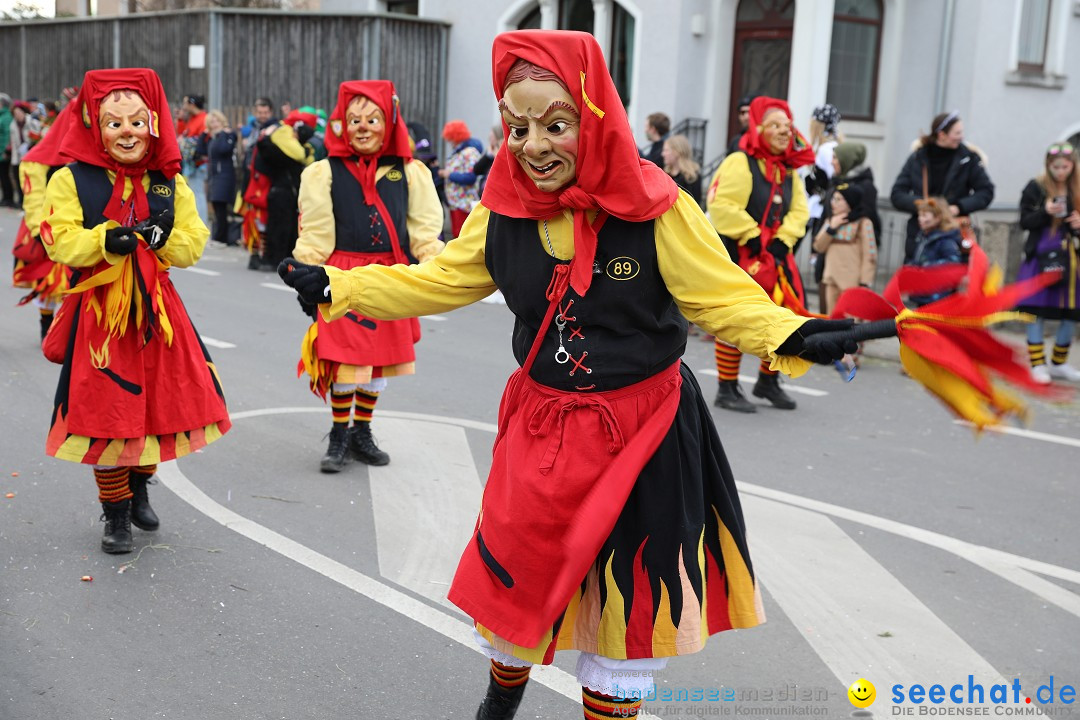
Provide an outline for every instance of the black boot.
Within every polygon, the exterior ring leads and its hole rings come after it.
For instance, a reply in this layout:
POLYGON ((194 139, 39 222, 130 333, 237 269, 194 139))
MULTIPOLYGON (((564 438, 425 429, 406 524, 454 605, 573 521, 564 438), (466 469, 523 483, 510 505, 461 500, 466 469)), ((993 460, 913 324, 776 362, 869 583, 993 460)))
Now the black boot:
POLYGON ((156 531, 159 527, 159 519, 149 503, 147 486, 151 480, 151 476, 132 471, 129 476, 129 487, 133 494, 131 501, 131 523, 143 531, 156 531))
POLYGON ((252 253, 249 258, 249 261, 247 269, 250 270, 261 270, 263 264, 261 255, 254 253, 252 253))
POLYGON ((756 413, 756 407, 746 399, 737 380, 721 380, 719 383, 717 394, 713 405, 726 409, 744 413, 756 413))
POLYGON ((41 339, 44 340, 44 339, 53 322, 54 314, 49 312, 48 314, 40 314, 41 339))
POLYGON ((350 431, 349 443, 352 456, 357 460, 368 465, 379 466, 387 465, 390 461, 389 455, 377 447, 371 432, 370 422, 360 422, 353 425, 350 431))
POLYGON ((522 698, 527 682, 513 688, 506 688, 498 684, 493 677, 490 677, 486 696, 481 702, 476 715, 476 720, 511 720, 515 715, 522 698))
POLYGON ((752 392, 754 396, 768 400, 773 406, 779 409, 792 410, 796 408, 796 402, 780 387, 778 374, 760 373, 752 392))
POLYGON ((117 502, 109 503, 102 503, 103 515, 105 526, 101 545, 104 552, 112 554, 130 553, 133 548, 130 511, 130 499, 117 502))
POLYGON ((320 468, 323 473, 339 473, 349 461, 348 452, 348 427, 343 423, 335 423, 329 435, 329 443, 327 451, 321 461, 320 468))

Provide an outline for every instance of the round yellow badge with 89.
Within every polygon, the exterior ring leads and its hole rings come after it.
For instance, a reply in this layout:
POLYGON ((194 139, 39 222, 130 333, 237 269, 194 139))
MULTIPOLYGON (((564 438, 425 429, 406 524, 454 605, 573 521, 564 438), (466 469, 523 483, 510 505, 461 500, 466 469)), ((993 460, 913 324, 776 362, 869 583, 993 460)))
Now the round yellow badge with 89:
POLYGON ((861 677, 848 688, 848 697, 853 706, 860 708, 865 708, 871 705, 876 698, 876 690, 873 684, 861 677))

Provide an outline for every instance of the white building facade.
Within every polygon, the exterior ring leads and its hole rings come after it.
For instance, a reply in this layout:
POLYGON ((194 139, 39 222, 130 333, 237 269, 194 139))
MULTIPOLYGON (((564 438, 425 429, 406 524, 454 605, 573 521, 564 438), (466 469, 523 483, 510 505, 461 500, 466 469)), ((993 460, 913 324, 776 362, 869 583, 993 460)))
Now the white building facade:
POLYGON ((1044 150, 1051 142, 1080 136, 1080 3, 1075 0, 413 0, 409 2, 322 0, 321 11, 404 11, 450 23, 447 116, 465 120, 480 139, 497 119, 490 78, 490 48, 496 33, 521 27, 586 29, 592 31, 606 52, 639 143, 644 144, 645 116, 664 111, 675 125, 688 118, 706 119, 704 158, 707 164, 721 156, 732 132, 734 102, 753 91, 787 98, 800 128, 807 128, 812 108, 830 101, 845 115, 841 128, 847 138, 864 143, 883 199, 916 139, 938 112, 957 110, 964 121, 968 140, 984 150, 997 191, 992 210, 1015 211, 1023 184, 1040 170, 1044 150))

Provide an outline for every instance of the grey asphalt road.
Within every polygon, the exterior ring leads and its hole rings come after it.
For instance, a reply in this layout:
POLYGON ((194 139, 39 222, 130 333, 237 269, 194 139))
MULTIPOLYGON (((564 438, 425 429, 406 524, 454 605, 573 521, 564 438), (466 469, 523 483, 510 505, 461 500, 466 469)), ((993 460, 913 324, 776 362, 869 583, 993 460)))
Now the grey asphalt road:
MULTIPOLYGON (((173 271, 174 282, 217 363, 235 421, 231 433, 199 453, 164 467, 151 495, 163 525, 156 534, 136 532, 136 553, 110 557, 100 552, 100 512, 89 468, 45 457, 43 447, 59 368, 40 357, 36 311, 16 305, 18 290, 0 290, 0 408, 0 718, 15 720, 74 718, 472 718, 486 683, 486 662, 470 643, 467 620, 443 600, 457 545, 446 539, 473 522, 503 382, 514 366, 508 343, 512 319, 504 306, 479 304, 423 322, 417 376, 392 380, 376 411, 375 435, 395 459, 386 469, 351 466, 338 476, 318 473, 330 413, 296 376, 299 342, 308 322, 274 274, 249 272, 241 251, 210 246, 197 271, 173 271)), ((827 367, 787 384, 800 406, 794 413, 763 407, 753 417, 713 411, 740 486, 768 624, 713 637, 703 653, 675 659, 656 681, 661 697, 645 704, 654 717, 852 715, 846 685, 863 676, 877 685, 876 717, 891 715, 891 685, 967 683, 967 678, 1019 680, 1028 695, 1054 678, 1055 688, 1080 684, 1079 406, 1036 403, 1028 432, 972 434, 886 359, 869 358, 849 385, 827 367)), ((518 718, 580 718, 572 680, 576 653, 564 653, 550 673, 535 673, 518 718)), ((690 337, 685 360, 712 396, 712 345, 690 337)), ((10 247, 18 215, 0 209, 0 247, 10 247)), ((1056 714, 1073 706, 1059 703, 1041 710, 1056 714)))

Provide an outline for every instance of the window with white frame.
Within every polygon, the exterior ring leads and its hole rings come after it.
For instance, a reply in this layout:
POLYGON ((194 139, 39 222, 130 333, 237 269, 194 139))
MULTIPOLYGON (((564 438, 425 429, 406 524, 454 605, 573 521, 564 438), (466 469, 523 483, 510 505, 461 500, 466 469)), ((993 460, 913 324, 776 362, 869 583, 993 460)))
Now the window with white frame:
POLYGON ((828 102, 836 106, 845 118, 860 120, 874 120, 883 12, 881 0, 836 0, 835 7, 826 98, 828 102))
POLYGON ((1017 65, 1018 70, 1030 72, 1043 72, 1045 68, 1050 22, 1051 0, 1022 0, 1019 34, 1017 65))

